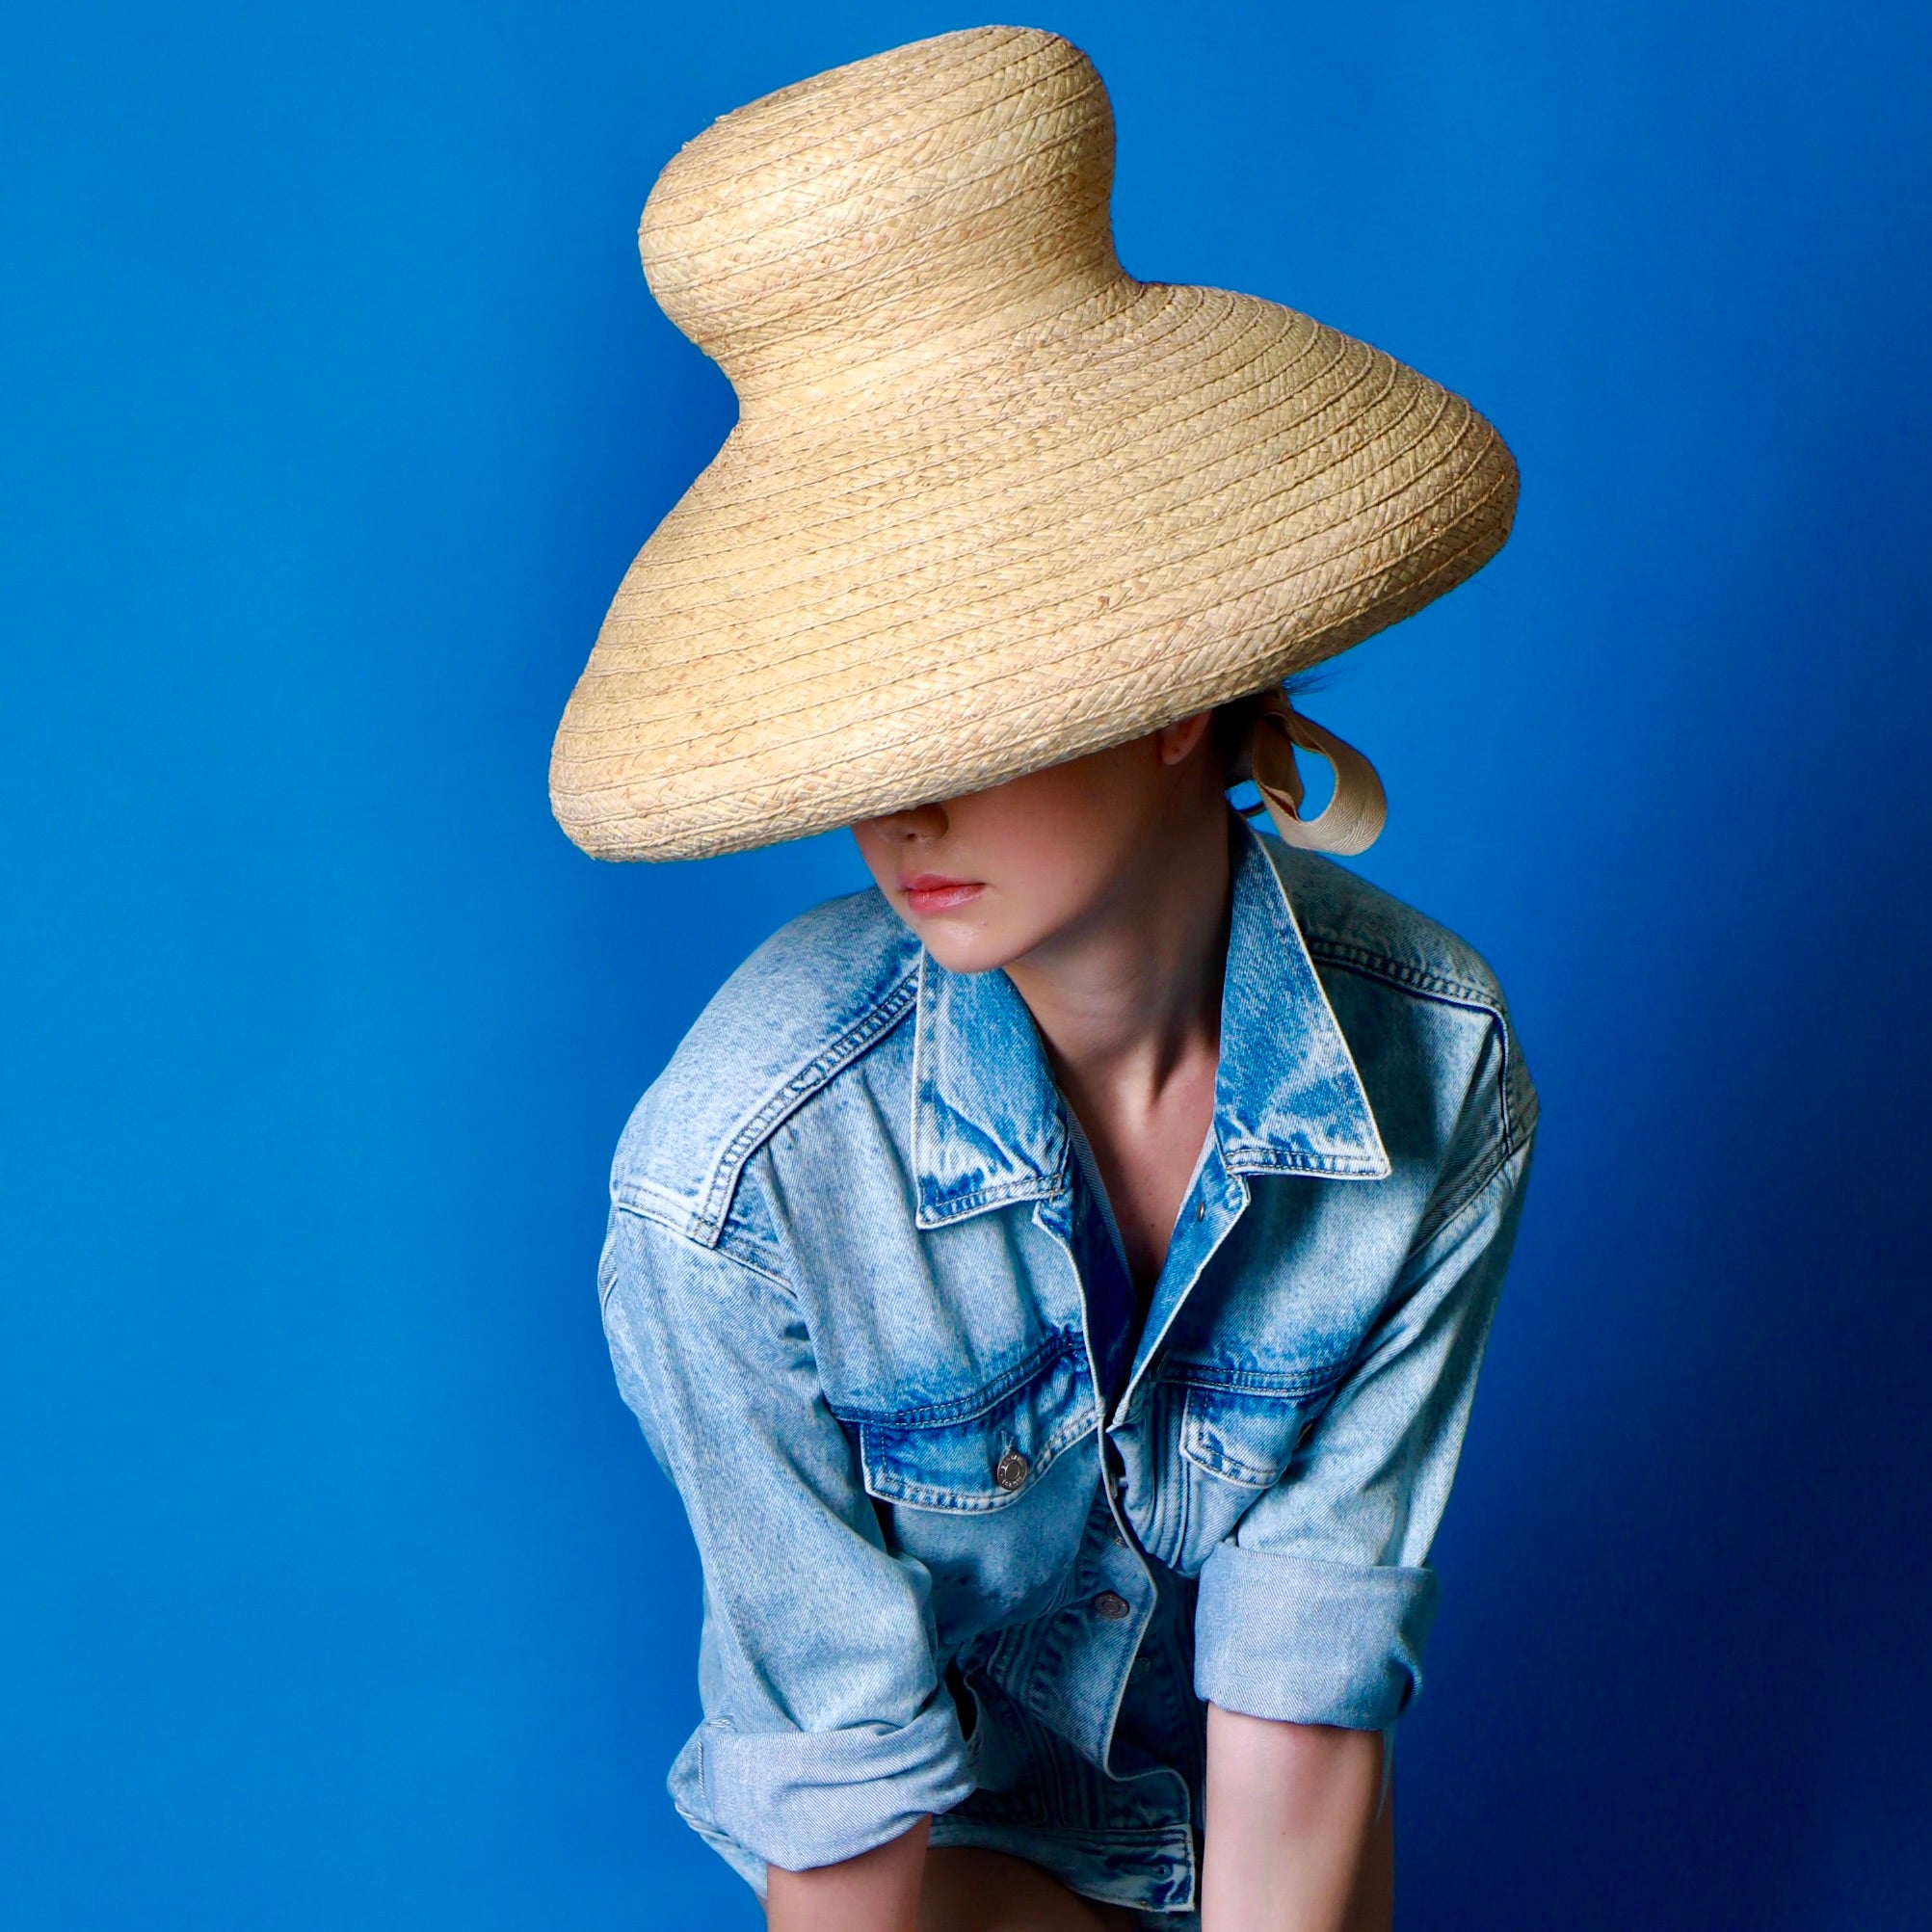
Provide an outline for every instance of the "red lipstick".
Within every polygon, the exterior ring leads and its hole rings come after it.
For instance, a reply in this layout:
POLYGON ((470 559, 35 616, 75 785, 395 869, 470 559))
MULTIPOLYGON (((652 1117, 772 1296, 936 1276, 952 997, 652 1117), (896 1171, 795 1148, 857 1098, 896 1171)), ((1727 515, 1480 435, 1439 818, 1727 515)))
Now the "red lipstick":
POLYGON ((962 881, 936 874, 920 873, 899 881, 899 888, 906 898, 909 910, 914 914, 925 915, 956 911, 977 898, 984 888, 982 883, 962 881))

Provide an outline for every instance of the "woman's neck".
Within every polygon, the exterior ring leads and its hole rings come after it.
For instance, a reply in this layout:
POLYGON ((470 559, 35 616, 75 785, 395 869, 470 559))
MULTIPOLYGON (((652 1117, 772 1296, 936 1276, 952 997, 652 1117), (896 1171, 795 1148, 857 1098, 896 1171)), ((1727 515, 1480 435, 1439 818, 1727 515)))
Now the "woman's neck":
MULTIPOLYGON (((1097 1146, 1131 1138, 1164 1112, 1163 1099, 1205 1095, 1210 1113, 1231 890, 1233 827, 1217 792, 1209 809, 1178 813, 1161 834, 1142 844, 1104 900, 1083 918, 1006 967, 1035 1019, 1062 1090, 1097 1146)), ((1188 1151, 1189 1162, 1206 1126, 1204 1117, 1188 1151)), ((1190 1118, 1203 1110, 1191 1103, 1180 1110, 1190 1118)))

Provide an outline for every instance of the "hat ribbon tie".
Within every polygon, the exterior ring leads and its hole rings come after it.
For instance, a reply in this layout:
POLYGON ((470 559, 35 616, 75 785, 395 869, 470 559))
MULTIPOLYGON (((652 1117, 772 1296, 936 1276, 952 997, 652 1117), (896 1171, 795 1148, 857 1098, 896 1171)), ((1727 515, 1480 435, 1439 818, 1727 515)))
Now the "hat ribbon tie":
POLYGON ((1284 691, 1266 693, 1251 732, 1249 752, 1250 775, 1260 796, 1261 807, 1249 807, 1250 817, 1263 807, 1284 843, 1301 849, 1351 857, 1366 850, 1383 831, 1387 816, 1387 795, 1374 766, 1361 752, 1298 711, 1284 691), (1335 791, 1327 807, 1311 820, 1300 816, 1306 789, 1296 760, 1297 746, 1326 759, 1335 773, 1335 791))

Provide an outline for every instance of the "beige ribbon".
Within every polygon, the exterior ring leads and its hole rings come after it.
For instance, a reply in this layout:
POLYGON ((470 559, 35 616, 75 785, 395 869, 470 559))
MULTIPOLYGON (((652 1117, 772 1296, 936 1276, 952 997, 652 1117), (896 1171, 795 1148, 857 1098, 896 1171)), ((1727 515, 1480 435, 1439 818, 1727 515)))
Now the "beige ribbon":
POLYGON ((1382 832, 1387 818, 1387 797, 1375 768, 1362 753, 1296 710, 1284 691, 1266 693, 1250 735, 1248 770, 1276 831, 1284 843, 1303 849, 1350 857, 1365 851, 1382 832), (1295 758, 1298 746, 1325 758, 1335 771, 1335 791, 1327 807, 1310 821, 1299 815, 1306 789, 1295 758))

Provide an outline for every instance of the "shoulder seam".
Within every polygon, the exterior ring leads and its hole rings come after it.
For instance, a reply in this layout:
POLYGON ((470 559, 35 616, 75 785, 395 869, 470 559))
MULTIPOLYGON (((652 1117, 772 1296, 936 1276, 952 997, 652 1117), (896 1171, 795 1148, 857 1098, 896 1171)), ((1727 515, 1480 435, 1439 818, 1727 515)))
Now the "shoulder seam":
POLYGON ((1534 1110, 1519 1135, 1502 1139, 1491 1158, 1479 1168, 1476 1178, 1464 1184, 1436 1212, 1426 1217, 1415 1239, 1412 1254, 1431 1245, 1467 1213, 1519 1157, 1524 1154, 1535 1121, 1534 1110))
POLYGON ((1533 1103, 1524 1116, 1511 1118, 1506 1098, 1501 1102, 1506 1125, 1488 1159, 1477 1167, 1474 1178, 1461 1184, 1425 1223, 1426 1232, 1417 1238, 1431 1240, 1464 1212, 1471 1202, 1491 1185, 1495 1179, 1527 1146, 1537 1123, 1537 1110, 1533 1103))
POLYGON ((1311 955, 1339 966, 1383 979, 1402 989, 1455 1003, 1478 1007, 1501 1017, 1503 1009, 1498 995, 1489 989, 1430 972, 1364 947, 1304 932, 1304 939, 1311 955))
POLYGON ((1442 975, 1430 973, 1364 948, 1325 940, 1304 938, 1311 957, 1364 977, 1375 978, 1415 995, 1487 1015, 1496 1029, 1500 1060, 1497 1075, 1502 1146, 1513 1152, 1523 1125, 1514 1118, 1511 1102, 1513 1045, 1505 1007, 1497 994, 1442 975))
MULTIPOLYGON (((614 1205, 614 1211, 657 1228, 674 1238, 703 1250, 743 1272, 768 1283, 796 1304, 799 1292, 794 1283, 732 1251, 701 1240, 687 1229, 675 1225, 635 1204, 621 1202, 614 1205)), ((614 1272, 607 1284, 600 1281, 600 1308, 607 1309, 609 1301, 620 1284, 614 1272)))
POLYGON ((911 1008, 916 995, 916 962, 872 1009, 796 1071, 741 1125, 718 1154, 703 1200, 693 1220, 692 1231, 708 1246, 716 1246, 743 1165, 783 1121, 893 1027, 911 1008))

